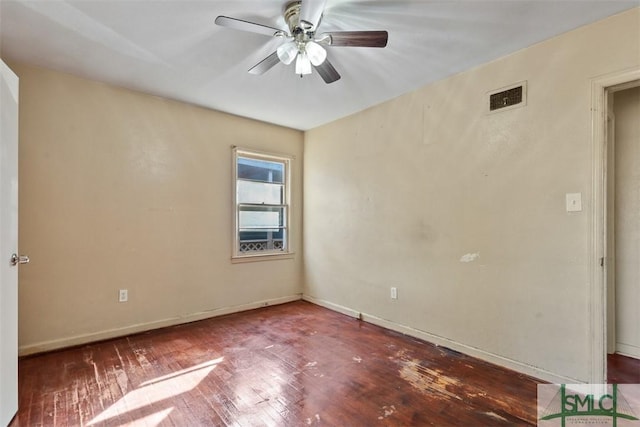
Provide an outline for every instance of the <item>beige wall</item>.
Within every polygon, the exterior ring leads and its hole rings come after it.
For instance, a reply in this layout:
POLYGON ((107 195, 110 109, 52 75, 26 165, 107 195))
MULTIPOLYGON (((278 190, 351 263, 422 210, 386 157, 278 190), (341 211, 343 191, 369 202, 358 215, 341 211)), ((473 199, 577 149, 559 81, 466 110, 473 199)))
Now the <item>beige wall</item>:
POLYGON ((589 322, 589 243, 592 201, 591 78, 640 65, 639 8, 571 32, 480 67, 436 83, 363 112, 305 133, 305 234, 305 296, 326 305, 351 309, 368 319, 548 379, 588 380, 590 371, 589 322), (528 82, 528 106, 487 115, 488 92, 524 80, 528 82), (565 193, 582 193, 584 211, 570 214, 565 211, 565 193), (398 287, 398 300, 390 300, 390 286, 398 287))
POLYGON ((301 249, 301 193, 303 133, 154 97, 44 69, 13 63, 12 67, 20 77, 20 250, 31 257, 31 263, 20 270, 20 346, 23 354, 204 317, 240 309, 299 297, 302 261, 300 252, 294 259, 240 264, 230 263, 232 231, 231 183, 231 145, 295 155, 294 172, 294 247, 301 249), (118 289, 129 290, 129 303, 118 303, 118 289))
POLYGON ((614 93, 615 131, 615 247, 616 330, 616 350, 621 353, 640 358, 640 185, 640 87, 614 93))

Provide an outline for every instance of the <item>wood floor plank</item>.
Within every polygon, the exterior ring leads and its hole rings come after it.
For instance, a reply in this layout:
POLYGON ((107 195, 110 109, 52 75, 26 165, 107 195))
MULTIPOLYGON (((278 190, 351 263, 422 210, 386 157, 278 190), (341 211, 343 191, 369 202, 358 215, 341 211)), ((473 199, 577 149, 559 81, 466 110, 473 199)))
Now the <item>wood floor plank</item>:
POLYGON ((640 384, 640 359, 624 356, 616 353, 616 354, 607 354, 607 370, 608 382, 612 384, 640 384))
POLYGON ((11 427, 72 425, 79 426, 161 425, 165 426, 359 426, 536 425, 536 379, 391 331, 380 328, 305 302, 300 301, 221 317, 21 359, 19 363, 19 411, 11 427))

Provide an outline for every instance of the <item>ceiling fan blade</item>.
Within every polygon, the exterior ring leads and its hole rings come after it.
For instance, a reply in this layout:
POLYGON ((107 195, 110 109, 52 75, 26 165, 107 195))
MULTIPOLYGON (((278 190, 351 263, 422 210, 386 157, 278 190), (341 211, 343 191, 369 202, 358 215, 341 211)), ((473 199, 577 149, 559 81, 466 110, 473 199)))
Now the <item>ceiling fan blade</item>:
POLYGON ((340 79, 341 77, 340 75, 329 61, 327 58, 323 63, 319 65, 314 67, 320 75, 324 81, 328 84, 332 83, 340 79))
POLYGON ((276 51, 272 53, 250 69, 247 71, 251 74, 257 75, 261 75, 268 71, 280 61, 276 51))
POLYGON ((309 29, 310 28, 316 28, 319 24, 326 4, 326 0, 302 0, 300 8, 300 26, 304 28, 305 26, 309 29))
POLYGON ((286 35, 287 33, 280 29, 252 22, 225 16, 218 16, 215 20, 215 24, 234 29, 262 34, 268 36, 286 35))
POLYGON ((376 47, 381 48, 387 46, 388 36, 388 31, 337 31, 333 32, 324 33, 319 37, 319 42, 324 42, 331 46, 372 47, 376 47))

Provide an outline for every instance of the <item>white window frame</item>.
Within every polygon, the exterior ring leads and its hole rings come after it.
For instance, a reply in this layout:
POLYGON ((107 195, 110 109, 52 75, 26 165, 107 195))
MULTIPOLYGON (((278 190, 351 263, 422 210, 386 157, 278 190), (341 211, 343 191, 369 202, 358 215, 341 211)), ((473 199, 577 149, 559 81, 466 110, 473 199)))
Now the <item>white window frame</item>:
POLYGON ((233 215, 232 262, 245 262, 292 258, 294 254, 292 246, 292 232, 291 228, 293 211, 291 201, 291 173, 294 157, 286 154, 271 153, 234 146, 232 149, 232 181, 233 215), (284 250, 269 250, 244 253, 240 251, 239 219, 240 209, 237 197, 238 175, 238 170, 237 166, 239 157, 268 161, 280 162, 284 164, 284 198, 283 205, 286 211, 284 227, 284 233, 283 240, 284 250))

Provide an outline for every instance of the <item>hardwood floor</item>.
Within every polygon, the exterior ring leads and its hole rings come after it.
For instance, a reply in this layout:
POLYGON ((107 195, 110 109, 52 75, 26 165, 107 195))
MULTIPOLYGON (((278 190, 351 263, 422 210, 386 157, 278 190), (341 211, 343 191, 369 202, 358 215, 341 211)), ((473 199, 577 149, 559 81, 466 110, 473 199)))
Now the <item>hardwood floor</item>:
POLYGON ((203 426, 371 426, 375 425, 402 426, 467 426, 536 425, 536 379, 418 340, 301 301, 207 320, 22 359, 19 363, 19 411, 11 426, 90 425, 95 426, 144 425, 203 426))
POLYGON ((636 359, 616 354, 607 354, 607 371, 608 383, 613 384, 640 384, 640 359, 636 359))

